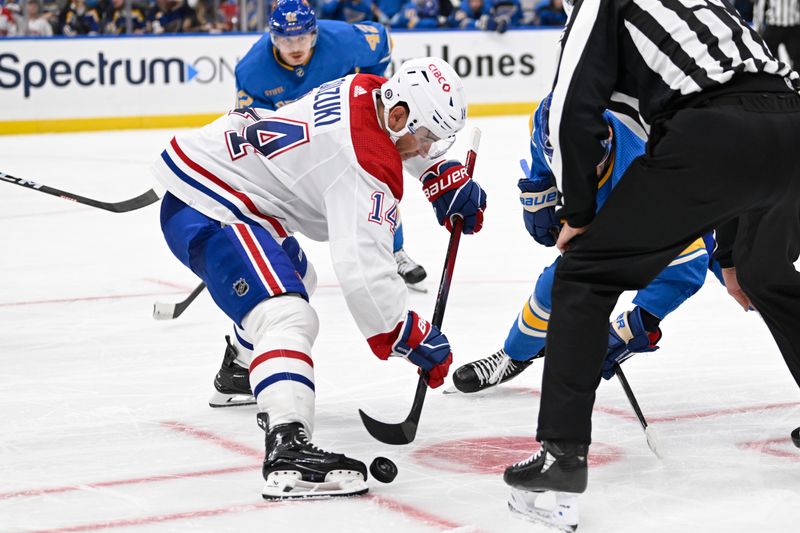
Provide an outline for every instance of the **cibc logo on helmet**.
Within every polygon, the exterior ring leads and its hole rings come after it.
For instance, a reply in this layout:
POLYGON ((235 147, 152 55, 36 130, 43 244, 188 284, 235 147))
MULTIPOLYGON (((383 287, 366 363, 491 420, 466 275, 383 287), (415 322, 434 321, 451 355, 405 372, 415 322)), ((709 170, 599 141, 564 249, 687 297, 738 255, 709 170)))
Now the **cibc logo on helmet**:
POLYGON ((440 70, 432 63, 428 65, 428 68, 440 84, 444 92, 448 92, 452 89, 450 85, 444 77, 440 70))

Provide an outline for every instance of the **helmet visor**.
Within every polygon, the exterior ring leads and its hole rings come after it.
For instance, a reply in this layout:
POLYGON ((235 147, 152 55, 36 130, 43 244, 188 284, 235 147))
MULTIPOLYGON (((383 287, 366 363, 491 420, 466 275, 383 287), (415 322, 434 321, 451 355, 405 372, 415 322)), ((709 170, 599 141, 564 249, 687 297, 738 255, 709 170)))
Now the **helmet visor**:
POLYGON ((434 159, 439 157, 446 153, 453 144, 455 140, 455 136, 451 136, 444 139, 440 139, 424 126, 416 129, 413 134, 419 148, 418 154, 423 157, 430 159, 434 159))

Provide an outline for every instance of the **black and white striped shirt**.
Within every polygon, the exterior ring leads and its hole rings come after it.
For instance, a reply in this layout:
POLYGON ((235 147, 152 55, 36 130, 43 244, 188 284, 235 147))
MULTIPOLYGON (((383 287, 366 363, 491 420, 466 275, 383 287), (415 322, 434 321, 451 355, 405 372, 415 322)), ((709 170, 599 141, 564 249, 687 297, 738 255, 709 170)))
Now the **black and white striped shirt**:
POLYGON ((594 167, 603 155, 600 141, 608 137, 608 128, 602 116, 603 110, 607 108, 632 116, 639 115, 646 130, 654 116, 663 111, 678 98, 722 86, 738 73, 764 73, 799 81, 798 75, 772 55, 757 33, 723 0, 577 0, 562 39, 562 48, 549 115, 550 138, 554 148, 553 171, 564 200, 564 207, 560 214, 574 226, 583 226, 593 219, 596 182, 594 167))

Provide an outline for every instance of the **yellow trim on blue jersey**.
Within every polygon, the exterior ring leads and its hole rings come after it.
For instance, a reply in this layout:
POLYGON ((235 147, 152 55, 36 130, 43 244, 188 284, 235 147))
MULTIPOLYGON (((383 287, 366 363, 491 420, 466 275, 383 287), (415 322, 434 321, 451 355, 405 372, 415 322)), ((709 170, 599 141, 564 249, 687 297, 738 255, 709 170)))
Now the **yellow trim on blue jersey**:
POLYGON ((692 253, 700 249, 705 249, 705 241, 701 238, 699 238, 695 241, 680 253, 677 258, 680 258, 687 255, 692 253))
POLYGON ((598 183, 597 188, 600 189, 608 180, 611 176, 613 171, 615 154, 612 153, 610 162, 603 177, 598 183))
POLYGON ((528 119, 528 123, 529 137, 531 137, 532 139, 533 134, 534 124, 534 120, 536 109, 536 107, 530 114, 528 119))

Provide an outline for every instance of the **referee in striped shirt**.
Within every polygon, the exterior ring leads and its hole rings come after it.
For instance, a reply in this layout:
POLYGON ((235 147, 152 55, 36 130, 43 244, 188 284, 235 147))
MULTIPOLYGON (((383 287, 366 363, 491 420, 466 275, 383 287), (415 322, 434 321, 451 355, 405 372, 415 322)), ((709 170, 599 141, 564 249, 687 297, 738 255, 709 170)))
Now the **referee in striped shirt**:
POLYGON ((754 10, 754 25, 772 52, 777 56, 779 44, 784 44, 793 66, 800 69, 800 0, 758 0, 754 10))
POLYGON ((797 91, 798 74, 776 59, 758 34, 723 0, 576 0, 564 32, 549 117, 549 134, 554 150, 552 169, 562 196, 561 229, 557 245, 564 255, 555 272, 537 435, 543 447, 535 456, 507 468, 504 479, 512 487, 526 491, 584 492, 587 481, 587 453, 591 438, 591 416, 608 342, 608 321, 621 291, 643 289, 685 246, 716 227, 719 246, 717 257, 723 267, 728 292, 746 309, 752 305, 766 322, 794 378, 800 383, 800 275, 792 265, 800 252, 800 101, 797 91), (596 212, 596 165, 604 155, 602 143, 609 135, 602 113, 607 108, 637 112, 649 132, 646 153, 632 163, 600 212, 596 212))

